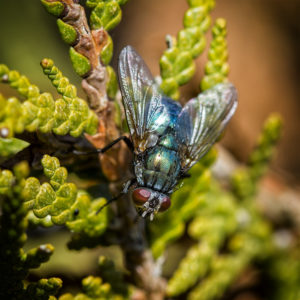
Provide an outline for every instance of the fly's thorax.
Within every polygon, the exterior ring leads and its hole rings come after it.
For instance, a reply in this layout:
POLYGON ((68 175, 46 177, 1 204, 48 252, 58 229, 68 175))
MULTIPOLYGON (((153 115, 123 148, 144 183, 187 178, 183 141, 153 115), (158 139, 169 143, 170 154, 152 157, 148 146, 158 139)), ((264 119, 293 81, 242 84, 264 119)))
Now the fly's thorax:
POLYGON ((151 131, 158 135, 163 135, 166 131, 167 130, 174 127, 176 123, 178 115, 181 111, 181 107, 179 103, 171 99, 167 98, 162 98, 161 103, 162 101, 162 105, 155 110, 154 109, 154 113, 151 117, 151 124, 150 122, 151 131))
POLYGON ((180 171, 180 158, 178 152, 167 148, 163 146, 157 146, 151 149, 150 149, 145 157, 145 166, 147 170, 150 170, 162 173, 165 175, 170 176, 177 176, 180 171))
POLYGON ((177 151, 179 146, 174 134, 173 133, 169 133, 167 134, 166 134, 159 139, 159 145, 171 150, 177 151))

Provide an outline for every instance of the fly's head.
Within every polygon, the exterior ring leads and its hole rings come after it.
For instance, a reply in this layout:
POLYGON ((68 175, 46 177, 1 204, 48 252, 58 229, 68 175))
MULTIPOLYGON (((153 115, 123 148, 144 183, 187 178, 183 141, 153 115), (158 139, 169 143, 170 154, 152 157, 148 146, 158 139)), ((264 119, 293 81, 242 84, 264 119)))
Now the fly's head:
POLYGON ((167 210, 170 206, 171 204, 170 198, 166 195, 162 193, 152 190, 148 188, 140 187, 137 188, 132 191, 132 200, 134 201, 135 205, 141 208, 142 210, 142 217, 146 218, 144 217, 150 216, 150 220, 153 220, 154 216, 155 213, 160 212, 167 210))

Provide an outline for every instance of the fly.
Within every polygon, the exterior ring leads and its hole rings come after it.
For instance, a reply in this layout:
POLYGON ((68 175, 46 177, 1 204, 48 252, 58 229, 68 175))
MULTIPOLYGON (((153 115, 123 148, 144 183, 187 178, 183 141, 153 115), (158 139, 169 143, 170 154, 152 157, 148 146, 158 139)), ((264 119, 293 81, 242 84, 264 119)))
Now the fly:
POLYGON ((130 134, 130 139, 125 136, 119 138, 103 149, 98 149, 98 152, 103 153, 120 140, 124 140, 134 154, 133 165, 134 178, 125 184, 122 194, 130 192, 132 200, 139 209, 143 218, 149 216, 151 220, 158 211, 165 211, 170 207, 171 203, 170 197, 180 179, 187 177, 188 170, 205 155, 222 132, 236 110, 237 104, 237 93, 235 87, 230 83, 221 83, 202 93, 197 97, 190 100, 182 107, 179 103, 163 95, 144 61, 131 46, 127 46, 121 51, 119 59, 119 80, 125 114, 130 134))

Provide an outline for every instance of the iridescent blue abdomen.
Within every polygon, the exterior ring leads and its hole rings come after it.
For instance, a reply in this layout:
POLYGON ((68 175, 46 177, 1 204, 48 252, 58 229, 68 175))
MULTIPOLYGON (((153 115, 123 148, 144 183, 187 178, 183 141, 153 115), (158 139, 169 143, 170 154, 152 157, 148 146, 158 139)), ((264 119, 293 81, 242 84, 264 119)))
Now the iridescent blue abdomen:
MULTIPOLYGON (((229 83, 220 83, 189 101, 183 107, 177 102, 164 96, 144 62, 131 46, 127 46, 121 52, 119 62, 119 77, 123 103, 130 136, 130 142, 125 136, 118 138, 125 141, 133 153, 134 157, 133 161, 134 175, 125 185, 122 193, 126 193, 132 188, 132 199, 142 217, 150 216, 151 221, 157 211, 163 211, 169 208, 171 203, 170 197, 179 181, 188 176, 187 171, 206 154, 220 135, 236 109, 237 103, 237 94, 234 86, 229 83)), ((110 145, 116 144, 117 140, 110 145)))
POLYGON ((163 192, 167 192, 176 184, 178 175, 180 171, 180 158, 177 151, 172 150, 167 148, 163 146, 156 146, 147 153, 145 157, 145 163, 144 167, 143 174, 144 185, 155 190, 163 192))
POLYGON ((179 146, 175 136, 175 132, 174 128, 177 120, 178 115, 181 110, 181 106, 177 103, 165 97, 163 100, 165 110, 163 114, 160 114, 159 118, 155 120, 160 130, 157 130, 158 138, 156 145, 145 152, 143 160, 143 164, 136 166, 136 173, 139 185, 147 187, 162 192, 168 192, 176 185, 178 176, 180 172, 180 157, 178 153, 178 148, 179 146), (137 175, 138 172, 140 176, 137 175))

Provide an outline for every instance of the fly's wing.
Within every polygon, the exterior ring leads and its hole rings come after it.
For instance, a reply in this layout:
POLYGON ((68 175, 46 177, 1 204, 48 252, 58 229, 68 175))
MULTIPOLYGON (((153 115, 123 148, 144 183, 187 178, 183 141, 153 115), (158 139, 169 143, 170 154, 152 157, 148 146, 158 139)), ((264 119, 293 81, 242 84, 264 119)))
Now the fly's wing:
POLYGON ((235 87, 229 83, 222 83, 224 84, 219 84, 201 94, 196 98, 191 99, 183 108, 178 118, 176 131, 177 137, 180 143, 181 166, 184 171, 186 171, 194 165, 201 157, 205 155, 222 132, 232 116, 233 116, 237 106, 237 93, 235 87))
POLYGON ((152 75, 143 60, 131 46, 126 46, 121 52, 119 59, 119 78, 124 108, 131 137, 135 147, 135 151, 139 152, 143 152, 149 145, 153 146, 153 135, 150 135, 155 132, 159 123, 159 118, 165 108, 162 104, 162 96, 159 92, 152 75))

